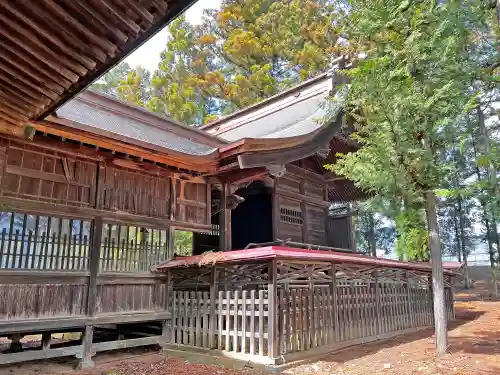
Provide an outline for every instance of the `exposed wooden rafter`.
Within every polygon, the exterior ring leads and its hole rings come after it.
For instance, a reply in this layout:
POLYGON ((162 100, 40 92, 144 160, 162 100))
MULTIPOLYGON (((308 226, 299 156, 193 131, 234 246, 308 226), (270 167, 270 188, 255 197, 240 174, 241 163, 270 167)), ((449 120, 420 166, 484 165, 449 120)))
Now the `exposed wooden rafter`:
POLYGON ((80 91, 164 26, 183 10, 195 1, 165 0, 98 0, 64 1, 42 0, 37 1, 23 0, 7 0, 0 2, 0 132, 13 135, 22 135, 24 121, 28 119, 37 120, 44 117, 80 91))

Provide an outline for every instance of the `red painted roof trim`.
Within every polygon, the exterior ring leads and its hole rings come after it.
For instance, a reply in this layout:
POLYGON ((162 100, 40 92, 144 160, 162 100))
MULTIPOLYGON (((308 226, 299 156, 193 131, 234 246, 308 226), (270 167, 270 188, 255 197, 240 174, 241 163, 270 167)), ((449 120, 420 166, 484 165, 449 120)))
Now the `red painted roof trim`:
MULTIPOLYGON (((356 254, 314 250, 300 249, 281 246, 270 246, 260 248, 223 252, 217 254, 224 256, 216 263, 230 263, 250 261, 264 261, 273 259, 288 260, 326 262, 343 263, 351 263, 363 265, 377 265, 381 267, 388 267, 427 272, 431 272, 432 268, 430 263, 419 263, 405 262, 356 254)), ((161 263, 153 267, 152 271, 161 272, 169 269, 196 266, 203 259, 203 255, 183 257, 161 263)), ((443 271, 449 275, 455 275, 455 273, 448 270, 443 271)))

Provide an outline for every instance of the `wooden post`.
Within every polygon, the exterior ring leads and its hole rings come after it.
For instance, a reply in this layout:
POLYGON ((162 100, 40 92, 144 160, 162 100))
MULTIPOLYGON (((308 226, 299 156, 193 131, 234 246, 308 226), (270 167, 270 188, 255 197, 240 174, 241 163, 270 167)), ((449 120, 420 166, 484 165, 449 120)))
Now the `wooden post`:
MULTIPOLYGON (((215 266, 211 268, 210 283, 210 302, 209 325, 209 349, 216 349, 215 341, 216 319, 216 301, 218 293, 218 271, 215 266)), ((219 327, 218 337, 220 337, 222 333, 222 327, 219 327)), ((219 304, 222 304, 222 301, 219 301, 219 304)))
POLYGON ((51 333, 49 332, 43 332, 42 335, 42 347, 41 349, 45 351, 50 349, 51 339, 51 333))
POLYGON ((413 328, 414 324, 413 320, 414 316, 412 311, 411 294, 411 289, 410 282, 407 270, 404 274, 405 282, 407 309, 407 313, 408 315, 406 320, 408 323, 406 328, 413 328))
MULTIPOLYGON (((171 271, 168 271, 166 280, 164 284, 165 286, 165 292, 164 311, 167 312, 169 311, 169 307, 172 306, 172 311, 174 307, 172 301, 172 294, 171 271)), ((172 316, 170 318, 162 321, 162 342, 160 343, 160 347, 165 350, 166 344, 172 341, 172 339, 170 336, 171 331, 169 325, 173 325, 172 316)))
POLYGON ((272 197, 272 225, 273 237, 273 241, 277 241, 279 236, 280 236, 279 232, 280 220, 280 210, 279 197, 277 194, 277 190, 279 183, 279 178, 275 178, 274 181, 274 187, 272 197))
POLYGON ((374 283, 375 287, 375 312, 376 330, 376 334, 379 335, 383 333, 382 331, 381 324, 381 304, 380 287, 378 277, 378 271, 374 271, 373 274, 374 283))
MULTIPOLYGON (((302 242, 304 243, 308 243, 309 241, 308 229, 309 225, 309 219, 307 213, 307 202, 302 199, 300 203, 300 206, 302 218, 302 227, 301 225, 302 233, 302 242)), ((299 189, 301 195, 305 195, 305 183, 304 179, 300 179, 300 185, 299 189)))
MULTIPOLYGON (((90 273, 88 285, 87 304, 87 317, 93 317, 96 315, 97 301, 97 279, 99 271, 100 250, 101 246, 103 225, 103 221, 102 217, 98 217, 93 220, 92 227, 92 240, 90 252, 90 273)), ((94 366, 92 359, 92 340, 94 328, 93 325, 86 325, 82 340, 83 348, 82 357, 78 365, 79 368, 89 368, 94 366)))
POLYGON ((277 279, 277 263, 275 258, 268 263, 268 354, 271 359, 277 358, 278 354, 277 340, 276 336, 277 332, 276 321, 276 317, 277 311, 276 307, 277 279))
POLYGON ((337 283, 336 274, 336 265, 332 263, 331 273, 332 271, 332 278, 331 285, 330 285, 333 304, 333 315, 332 320, 333 318, 334 336, 334 341, 339 343, 340 339, 339 330, 338 307, 337 283))
POLYGON ((173 258, 175 251, 175 229, 171 226, 169 226, 167 230, 167 246, 168 252, 167 259, 169 260, 173 258))
POLYGON ((230 194, 230 186, 223 182, 222 186, 221 193, 219 217, 219 230, 220 228, 219 247, 220 251, 228 251, 232 249, 231 238, 231 210, 227 209, 228 203, 227 199, 230 194))

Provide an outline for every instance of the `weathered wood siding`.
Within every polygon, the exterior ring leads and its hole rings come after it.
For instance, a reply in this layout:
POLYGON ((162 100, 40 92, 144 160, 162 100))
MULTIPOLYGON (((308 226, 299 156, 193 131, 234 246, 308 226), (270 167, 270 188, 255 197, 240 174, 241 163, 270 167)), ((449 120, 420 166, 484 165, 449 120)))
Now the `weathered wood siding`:
POLYGON ((9 283, 0 285, 0 321, 11 320, 21 320, 40 319, 47 318, 80 316, 85 315, 86 309, 85 303, 86 299, 87 288, 86 284, 12 284, 9 283))
POLYGON ((168 217, 170 207, 170 179, 165 177, 149 175, 139 172, 125 170, 111 167, 106 167, 104 171, 105 176, 103 180, 104 185, 102 197, 102 208, 112 211, 120 211, 140 215, 155 217, 168 217))
POLYGON ((70 206, 90 207, 95 203, 93 198, 95 193, 97 170, 97 163, 92 161, 74 157, 70 155, 61 154, 56 151, 44 150, 33 145, 9 142, 11 143, 1 149, 0 154, 5 153, 6 161, 2 167, 1 196, 20 198, 42 202, 55 203, 70 206))
POLYGON ((112 216, 116 213, 139 218, 171 220, 186 228, 201 229, 209 229, 211 224, 210 215, 210 188, 206 183, 181 180, 174 172, 157 168, 151 171, 131 169, 115 165, 99 155, 91 155, 83 149, 80 151, 62 147, 41 145, 0 137, 0 203, 7 205, 16 203, 16 207, 23 206, 22 202, 33 202, 29 206, 34 211, 55 213, 64 212, 66 207, 71 207, 71 212, 76 217, 80 214, 86 217, 99 215, 112 216), (8 198, 17 198, 11 203, 8 198))
POLYGON ((105 283, 98 286, 97 314, 121 313, 142 312, 156 312, 165 310, 165 299, 167 294, 165 281, 157 280, 152 278, 141 281, 132 279, 116 280, 111 283, 105 283))
POLYGON ((290 164, 287 168, 287 172, 283 177, 276 179, 276 185, 273 203, 274 215, 274 235, 275 239, 286 240, 327 246, 326 236, 325 219, 325 214, 328 202, 324 200, 325 196, 325 185, 322 176, 302 168, 290 164))
POLYGON ((327 246, 335 247, 340 248, 347 248, 351 249, 353 245, 352 236, 352 218, 349 214, 349 216, 335 217, 327 217, 326 222, 326 242, 327 246))

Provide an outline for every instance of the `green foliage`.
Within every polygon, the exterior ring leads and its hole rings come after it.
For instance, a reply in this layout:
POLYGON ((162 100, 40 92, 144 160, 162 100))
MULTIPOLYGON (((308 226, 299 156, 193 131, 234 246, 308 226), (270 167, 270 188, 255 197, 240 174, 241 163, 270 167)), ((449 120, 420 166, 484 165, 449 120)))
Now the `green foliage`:
POLYGON ((193 243, 193 233, 188 231, 176 230, 174 236, 174 253, 179 256, 188 256, 192 255, 193 247, 192 249, 193 243))
POLYGON ((385 216, 376 211, 382 211, 374 200, 370 200, 356 205, 355 233, 356 241, 356 250, 368 254, 372 253, 371 245, 372 235, 374 236, 375 245, 377 250, 384 250, 384 254, 389 254, 394 248, 396 237, 396 228, 393 222, 385 216))
POLYGON ((464 115, 464 109, 472 107, 477 97, 473 83, 478 71, 473 55, 465 51, 473 49, 474 24, 470 21, 479 17, 482 6, 480 1, 463 2, 456 0, 439 1, 429 0, 402 2, 398 0, 352 0, 345 29, 350 49, 367 56, 347 73, 350 79, 350 87, 346 107, 354 109, 353 116, 357 119, 355 137, 363 146, 358 152, 345 155, 331 168, 337 173, 348 177, 362 188, 391 202, 398 232, 398 249, 408 259, 424 259, 428 258, 423 207, 425 191, 441 189, 450 169, 450 163, 441 156, 451 135, 456 136, 455 125, 464 115))

